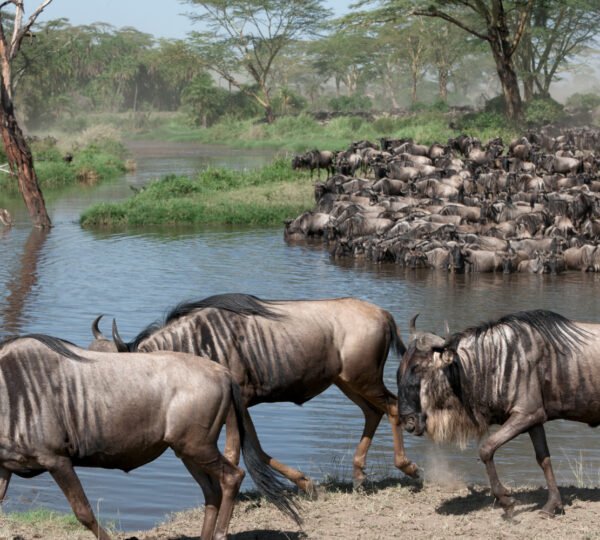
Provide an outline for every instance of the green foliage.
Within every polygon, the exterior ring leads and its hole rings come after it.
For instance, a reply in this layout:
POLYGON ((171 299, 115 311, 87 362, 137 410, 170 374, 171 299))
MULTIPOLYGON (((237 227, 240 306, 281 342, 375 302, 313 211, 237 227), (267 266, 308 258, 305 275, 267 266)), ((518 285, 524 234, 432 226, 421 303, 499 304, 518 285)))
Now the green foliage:
POLYGON ((313 204, 312 193, 312 182, 305 172, 292 171, 288 160, 278 160, 259 170, 241 171, 216 168, 203 171, 193 178, 171 175, 154 182, 130 199, 122 202, 96 205, 85 211, 80 219, 83 227, 130 226, 218 223, 262 225, 278 223, 307 209, 313 204))
POLYGON ((350 96, 343 96, 335 97, 329 100, 329 105, 332 110, 338 112, 348 112, 367 111, 372 108, 372 100, 367 96, 358 94, 350 96))
POLYGON ((572 110, 585 112, 593 109, 600 106, 600 95, 596 93, 576 93, 568 97, 566 101, 565 105, 568 109, 572 110))
POLYGON ((75 530, 83 528, 73 513, 65 514, 61 514, 48 509, 39 508, 23 512, 14 512, 3 514, 3 518, 13 522, 27 525, 43 523, 52 523, 52 525, 58 524, 70 530, 75 530))
POLYGON ((525 119, 528 124, 535 125, 540 125, 560 122, 564 117, 563 105, 550 98, 535 98, 525 104, 525 119))
MULTIPOLYGON (((73 159, 71 163, 67 163, 63 158, 63 153, 56 147, 56 140, 50 137, 32 140, 31 145, 35 168, 39 183, 42 190, 62 188, 80 183, 91 184, 102 180, 111 179, 123 174, 125 170, 124 158, 126 153, 125 147, 117 141, 104 138, 98 139, 80 149, 76 147, 72 151, 73 159)), ((18 193, 18 184, 8 175, 0 175, 0 188, 11 194, 18 193)))

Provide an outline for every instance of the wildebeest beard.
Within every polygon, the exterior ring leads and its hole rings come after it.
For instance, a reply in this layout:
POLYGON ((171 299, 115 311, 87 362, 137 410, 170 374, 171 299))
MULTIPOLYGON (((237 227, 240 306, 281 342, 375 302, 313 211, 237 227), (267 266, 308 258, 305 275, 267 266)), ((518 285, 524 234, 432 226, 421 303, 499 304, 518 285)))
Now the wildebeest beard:
POLYGON ((464 374, 458 355, 453 350, 454 360, 441 369, 435 369, 433 377, 422 381, 421 403, 427 419, 427 432, 435 442, 450 442, 458 444, 461 448, 465 448, 469 440, 481 438, 488 431, 488 425, 483 418, 476 414, 466 401, 462 391, 462 380, 464 374))

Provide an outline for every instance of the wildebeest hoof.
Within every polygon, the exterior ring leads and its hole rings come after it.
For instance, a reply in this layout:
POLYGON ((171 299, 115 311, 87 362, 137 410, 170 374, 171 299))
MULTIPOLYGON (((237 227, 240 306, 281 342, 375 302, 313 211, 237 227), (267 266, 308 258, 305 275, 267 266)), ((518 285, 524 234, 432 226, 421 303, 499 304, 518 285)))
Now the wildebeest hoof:
POLYGON ((539 512, 541 516, 548 519, 553 518, 557 515, 563 515, 565 514, 564 507, 560 506, 558 506, 554 508, 545 508, 547 507, 542 508, 539 512))
POLYGON ((421 477, 421 473, 419 468, 416 464, 411 462, 411 463, 402 467, 401 466, 401 470, 408 476, 415 479, 419 479, 421 477))
POLYGON ((314 501, 318 500, 319 496, 319 487, 311 481, 308 481, 304 489, 303 490, 305 495, 309 500, 314 501))
POLYGON ((366 478, 365 474, 360 477, 354 477, 353 480, 353 490, 355 491, 359 491, 364 489, 364 483, 366 479, 366 478))

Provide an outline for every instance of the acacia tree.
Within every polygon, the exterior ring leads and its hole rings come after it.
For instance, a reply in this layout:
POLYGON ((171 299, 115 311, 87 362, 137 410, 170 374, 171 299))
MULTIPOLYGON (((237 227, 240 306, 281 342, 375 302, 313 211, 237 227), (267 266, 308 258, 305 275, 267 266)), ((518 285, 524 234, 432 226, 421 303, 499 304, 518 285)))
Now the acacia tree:
POLYGON ((29 34, 31 27, 39 15, 52 0, 45 0, 39 5, 26 22, 24 22, 24 0, 5 0, 0 3, 0 67, 1 71, 0 96, 0 130, 10 168, 13 174, 17 176, 19 187, 33 223, 35 227, 46 228, 51 227, 51 222, 46 209, 44 199, 39 186, 33 163, 31 151, 15 116, 12 94, 12 85, 11 64, 17 55, 25 36, 29 34), (14 19, 5 11, 8 5, 14 5, 14 19), (12 31, 9 38, 8 31, 7 19, 12 19, 12 31))
POLYGON ((443 19, 459 27, 489 44, 503 92, 507 116, 513 120, 520 120, 522 113, 522 102, 514 60, 515 53, 525 30, 534 5, 534 0, 437 0, 424 9, 415 9, 413 14, 443 19), (460 14, 466 10, 471 14, 475 16, 474 25, 466 24, 460 14), (511 32, 510 22, 511 14, 517 20, 511 32), (507 13, 507 6, 512 14, 507 13))
POLYGON ((188 14, 192 21, 200 22, 210 29, 205 32, 191 34, 207 67, 254 100, 264 109, 266 121, 270 124, 274 119, 271 97, 270 73, 275 59, 287 45, 303 36, 314 35, 331 12, 323 7, 320 0, 182 0, 183 2, 202 8, 201 14, 188 14), (254 83, 249 86, 247 76, 254 83))
POLYGON ((523 80, 524 96, 526 100, 531 99, 535 93, 546 97, 549 93, 550 84, 556 79, 558 71, 573 58, 593 42, 597 40, 600 29, 600 3, 596 0, 537 0, 516 55, 516 61, 523 80))

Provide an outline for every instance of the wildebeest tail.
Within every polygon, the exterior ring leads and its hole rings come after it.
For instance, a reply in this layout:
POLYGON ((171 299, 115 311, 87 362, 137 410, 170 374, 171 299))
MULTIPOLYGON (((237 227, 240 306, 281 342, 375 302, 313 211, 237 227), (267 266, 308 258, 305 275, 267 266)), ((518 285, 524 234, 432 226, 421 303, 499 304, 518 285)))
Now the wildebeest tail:
POLYGON ((246 466, 259 492, 263 495, 282 512, 292 518, 299 526, 302 522, 297 506, 286 486, 277 476, 275 471, 262 461, 260 457, 260 444, 247 420, 239 386, 232 381, 232 391, 234 408, 240 437, 242 452, 246 466))

